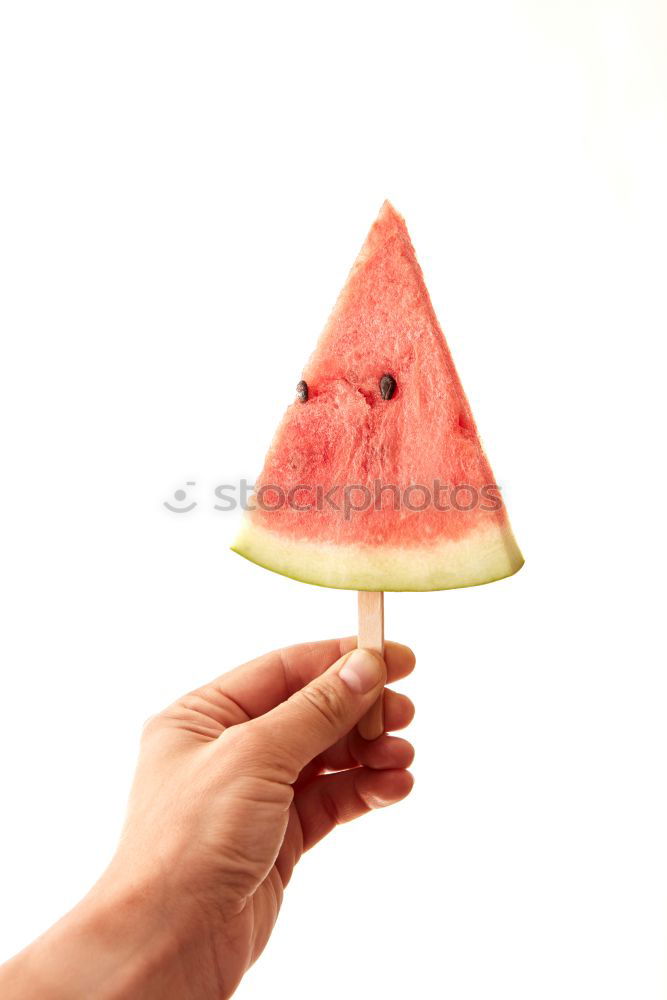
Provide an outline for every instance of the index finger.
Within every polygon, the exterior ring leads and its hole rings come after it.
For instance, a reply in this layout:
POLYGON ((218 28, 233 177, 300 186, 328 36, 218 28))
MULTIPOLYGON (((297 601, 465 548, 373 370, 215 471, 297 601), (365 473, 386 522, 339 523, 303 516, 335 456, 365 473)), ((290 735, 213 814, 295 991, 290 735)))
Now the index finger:
MULTIPOLYGON (((215 703, 220 710, 225 710, 232 716, 226 725, 240 722, 263 715, 281 703, 322 673, 343 655, 357 646, 357 636, 299 644, 268 653, 228 672, 197 692, 215 703)), ((388 681, 392 682, 411 674, 415 664, 415 654, 405 645, 386 641, 384 658, 387 666, 388 681)))

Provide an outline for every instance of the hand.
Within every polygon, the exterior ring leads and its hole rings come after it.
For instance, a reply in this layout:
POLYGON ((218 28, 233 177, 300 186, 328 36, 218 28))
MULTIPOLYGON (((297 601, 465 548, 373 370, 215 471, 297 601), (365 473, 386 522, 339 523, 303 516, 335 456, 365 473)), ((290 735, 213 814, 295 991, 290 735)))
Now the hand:
MULTIPOLYGON (((371 743, 360 739, 354 727, 389 681, 405 677, 414 667, 414 656, 407 647, 387 642, 384 662, 372 653, 354 650, 355 638, 295 646, 260 657, 180 699, 146 724, 124 832, 116 855, 100 881, 72 913, 0 971, 2 997, 133 998, 225 998, 231 996, 246 970, 264 949, 277 917, 284 890, 301 855, 339 824, 403 798, 411 791, 413 748, 407 741, 385 734, 371 743)), ((410 700, 388 689, 385 694, 385 727, 392 731, 407 726, 414 714, 410 700)))

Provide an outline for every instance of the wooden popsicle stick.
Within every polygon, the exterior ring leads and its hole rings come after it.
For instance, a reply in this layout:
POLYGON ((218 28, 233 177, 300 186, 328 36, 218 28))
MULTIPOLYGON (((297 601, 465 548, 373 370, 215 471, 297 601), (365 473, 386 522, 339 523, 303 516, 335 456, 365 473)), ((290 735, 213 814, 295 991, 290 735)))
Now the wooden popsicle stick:
MULTIPOLYGON (((359 591, 358 596, 358 647, 375 651, 384 657, 384 592, 359 591)), ((376 702, 361 720, 358 725, 358 731, 365 740, 374 740, 384 732, 383 703, 382 694, 376 702)))

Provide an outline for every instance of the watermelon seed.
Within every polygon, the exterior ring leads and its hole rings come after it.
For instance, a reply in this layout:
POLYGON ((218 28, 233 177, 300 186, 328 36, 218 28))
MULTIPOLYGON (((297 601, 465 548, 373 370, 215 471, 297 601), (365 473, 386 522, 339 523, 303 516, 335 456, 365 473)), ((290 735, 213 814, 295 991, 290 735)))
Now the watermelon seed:
POLYGON ((298 399, 302 402, 306 402, 308 399, 308 387, 307 383, 302 379, 297 385, 296 390, 298 399))
POLYGON ((383 400, 388 400, 392 398, 396 387, 396 381, 390 374, 384 374, 380 381, 380 389, 383 400))

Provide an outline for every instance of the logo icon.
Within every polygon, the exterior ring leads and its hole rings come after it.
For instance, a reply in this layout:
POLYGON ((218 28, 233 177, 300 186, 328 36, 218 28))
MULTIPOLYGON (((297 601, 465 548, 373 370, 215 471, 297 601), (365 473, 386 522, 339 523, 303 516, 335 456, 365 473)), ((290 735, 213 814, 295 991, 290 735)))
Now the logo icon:
MULTIPOLYGON (((175 506, 168 501, 164 501, 163 505, 170 511, 176 513, 187 513, 191 511, 197 506, 197 502, 193 501, 186 506, 175 506)), ((173 495, 173 499, 179 504, 183 504, 187 499, 187 494, 186 490, 178 488, 173 495)), ((186 483, 187 487, 195 486, 196 483, 190 481, 186 483)))

